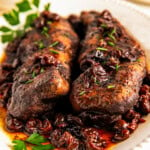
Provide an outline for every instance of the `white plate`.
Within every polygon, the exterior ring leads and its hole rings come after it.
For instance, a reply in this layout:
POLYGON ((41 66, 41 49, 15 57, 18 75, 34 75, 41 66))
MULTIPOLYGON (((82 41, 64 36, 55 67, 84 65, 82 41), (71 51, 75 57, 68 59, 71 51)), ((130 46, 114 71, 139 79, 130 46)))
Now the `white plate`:
MULTIPOLYGON (((150 61, 150 18, 149 18, 140 12, 135 9, 129 4, 125 2, 118 0, 51 0, 52 5, 51 10, 60 14, 63 16, 67 16, 72 13, 78 14, 83 10, 96 10, 101 11, 105 9, 108 9, 113 15, 115 17, 123 24, 126 28, 140 43, 145 50, 147 58, 147 64, 149 59, 150 61)), ((150 136, 150 116, 146 116, 146 123, 141 124, 136 131, 132 134, 130 138, 125 141, 121 143, 116 145, 113 149, 114 150, 129 150, 134 148, 145 139, 149 136, 150 136)), ((2 133, 4 132, 0 131, 0 150, 9 150, 9 147, 6 145, 11 141, 2 133)), ((0 45, 0 55, 2 54, 3 48, 4 50, 3 45, 0 45)), ((4 20, 0 18, 0 22, 4 23, 4 20)), ((50 0, 45 0, 41 3, 45 3, 50 0)), ((148 69, 150 73, 150 67, 148 64, 148 69)), ((22 19, 23 21, 23 16, 22 19)))

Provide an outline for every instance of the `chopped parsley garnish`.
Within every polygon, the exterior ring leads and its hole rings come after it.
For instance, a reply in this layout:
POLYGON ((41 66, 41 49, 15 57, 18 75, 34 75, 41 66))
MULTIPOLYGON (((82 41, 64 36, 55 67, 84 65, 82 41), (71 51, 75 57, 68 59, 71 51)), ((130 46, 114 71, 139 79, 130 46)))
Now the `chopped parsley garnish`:
POLYGON ((28 74, 30 73, 26 70, 22 71, 26 74, 28 74))
POLYGON ((116 71, 118 71, 120 67, 117 63, 115 67, 116 71))
POLYGON ((26 31, 22 30, 16 30, 16 33, 15 33, 17 37, 21 37, 24 33, 26 31))
POLYGON ((104 65, 108 62, 105 60, 101 62, 103 63, 102 64, 104 65))
MULTIPOLYGON (((99 40, 100 38, 100 36, 98 35, 96 35, 96 39, 99 40)), ((102 39, 101 38, 101 40, 102 40, 102 39)))
POLYGON ((20 23, 19 16, 19 11, 13 9, 10 13, 3 14, 3 16, 8 23, 13 26, 16 25, 18 25, 20 23))
POLYGON ((59 42, 57 41, 49 45, 49 47, 53 47, 59 44, 59 42))
POLYGON ((3 26, 1 28, 0 26, 0 31, 4 32, 8 32, 12 30, 11 29, 7 27, 3 26))
POLYGON ((117 47, 115 48, 118 50, 123 50, 121 48, 117 47))
POLYGON ((50 49, 50 53, 51 52, 55 54, 59 54, 60 53, 54 50, 50 49))
POLYGON ((85 91, 81 91, 79 94, 79 96, 81 96, 85 94, 85 91))
POLYGON ((101 25, 102 28, 107 28, 107 24, 103 23, 101 25))
POLYGON ((51 144, 42 144, 48 142, 48 140, 44 137, 36 133, 34 133, 31 135, 25 140, 15 140, 11 143, 13 143, 13 150, 27 150, 27 146, 30 148, 32 148, 32 150, 51 150, 55 149, 53 145, 51 144))
POLYGON ((113 40, 115 41, 116 40, 114 34, 116 33, 116 29, 115 28, 108 34, 108 38, 109 37, 113 40))
POLYGON ((41 68, 40 71, 40 73, 43 73, 45 71, 44 68, 41 68))
POLYGON ((40 3, 40 0, 33 0, 33 5, 38 8, 40 3))
POLYGON ((26 22, 24 26, 25 29, 31 26, 33 22, 38 16, 38 14, 36 13, 31 13, 33 14, 29 14, 26 18, 26 22))
POLYGON ((42 136, 36 133, 33 133, 31 136, 26 139, 26 141, 32 144, 41 145, 41 143, 47 142, 47 140, 42 136))
POLYGON ((25 142, 21 140, 15 140, 11 143, 15 144, 13 146, 13 150, 27 150, 25 142))
POLYGON ((52 21, 47 21, 47 24, 52 24, 52 21))
POLYGON ((41 33, 48 37, 49 36, 48 31, 49 31, 48 27, 44 26, 41 33))
POLYGON ((104 39, 100 39, 100 42, 103 43, 104 41, 104 39))
POLYGON ((16 4, 20 12, 25 12, 31 9, 31 8, 30 4, 28 0, 23 0, 23 1, 16 4))
POLYGON ((100 85, 100 82, 97 80, 93 82, 96 83, 94 84, 100 85))
POLYGON ((142 60, 138 59, 137 58, 136 62, 140 62, 142 60))
POLYGON ((113 42, 109 41, 108 40, 108 45, 111 46, 115 46, 115 44, 113 42))
MULTIPOLYGON (((34 78, 38 75, 34 70, 32 73, 27 71, 26 69, 24 72, 26 74, 30 74, 31 75, 31 79, 30 79, 26 81, 21 82, 21 83, 26 84, 32 83, 34 78)), ((42 67, 40 70, 40 73, 43 73, 44 71, 44 69, 42 67)))
POLYGON ((115 88, 115 85, 108 85, 107 88, 110 89, 115 88))
POLYGON ((44 10, 49 11, 51 4, 49 3, 45 5, 44 10))
POLYGON ((94 78, 94 83, 98 85, 101 83, 96 79, 98 78, 94 77, 93 80, 94 78))
POLYGON ((32 73, 32 78, 34 79, 36 76, 36 72, 34 70, 32 73))
POLYGON ((101 47, 97 47, 96 50, 105 51, 107 51, 109 49, 101 47))
POLYGON ((113 40, 115 41, 116 40, 114 36, 110 34, 109 37, 113 40))
POLYGON ((32 150, 53 150, 54 148, 55 147, 50 144, 47 145, 41 145, 32 147, 32 150))
POLYGON ((116 32, 116 28, 114 28, 111 32, 110 34, 115 34, 116 32))
MULTIPOLYGON (((0 27, 0 31, 4 33, 1 36, 1 42, 3 43, 10 42, 14 39, 19 36, 19 37, 23 35, 28 29, 29 28, 31 28, 33 21, 37 18, 39 14, 38 9, 40 2, 40 0, 22 0, 22 1, 16 4, 16 9, 13 9, 8 13, 3 14, 4 19, 10 24, 8 25, 15 26, 20 24, 20 14, 31 10, 33 6, 37 8, 35 12, 33 13, 26 13, 29 14, 25 16, 27 16, 24 25, 20 28, 22 29, 16 30, 9 28, 11 27, 4 26, 0 27)), ((50 4, 48 3, 45 7, 45 9, 49 9, 50 8, 50 4)), ((43 31, 46 36, 48 36, 48 33, 47 35, 46 30, 48 29, 44 28, 44 31, 43 31)))
POLYGON ((28 84, 33 82, 34 81, 30 79, 30 80, 25 81, 24 84, 28 84))
POLYGON ((44 41, 39 41, 34 43, 37 44, 40 49, 46 48, 45 47, 45 46, 43 42, 44 41))
POLYGON ((6 34, 1 36, 2 43, 5 43, 13 40, 14 36, 13 37, 13 33, 9 33, 11 34, 6 34))

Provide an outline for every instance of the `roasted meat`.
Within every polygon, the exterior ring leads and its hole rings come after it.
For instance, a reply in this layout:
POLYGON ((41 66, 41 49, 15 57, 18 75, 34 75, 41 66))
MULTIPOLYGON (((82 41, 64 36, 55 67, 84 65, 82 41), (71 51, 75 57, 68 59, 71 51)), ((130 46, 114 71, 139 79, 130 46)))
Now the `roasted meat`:
POLYGON ((34 117, 39 115, 52 109, 59 98, 59 101, 63 95, 67 95, 70 89, 70 75, 71 73, 70 68, 75 54, 77 49, 78 43, 78 38, 71 27, 67 20, 62 18, 55 14, 46 11, 41 14, 41 16, 35 20, 34 27, 31 31, 29 31, 21 41, 17 49, 17 54, 20 60, 19 60, 23 65, 15 72, 14 76, 14 80, 12 88, 12 96, 9 102, 8 107, 8 113, 14 117, 21 119, 27 119, 30 117, 34 117))
MULTIPOLYGON (((81 52, 79 56, 79 61, 80 67, 83 72, 73 83, 72 91, 71 93, 70 100, 74 109, 78 112, 82 112, 96 114, 100 114, 101 121, 103 121, 102 117, 104 116, 104 120, 109 120, 108 122, 113 122, 108 118, 112 118, 110 116, 115 116, 119 119, 119 115, 125 113, 135 105, 138 99, 139 95, 139 90, 146 72, 145 59, 144 51, 140 47, 135 40, 131 37, 120 23, 115 19, 111 15, 108 11, 104 11, 100 13, 93 11, 89 12, 82 12, 81 16, 81 20, 86 28, 86 34, 84 39, 82 43, 82 47, 81 52)), ((113 120, 116 120, 115 117, 113 117, 113 120)))

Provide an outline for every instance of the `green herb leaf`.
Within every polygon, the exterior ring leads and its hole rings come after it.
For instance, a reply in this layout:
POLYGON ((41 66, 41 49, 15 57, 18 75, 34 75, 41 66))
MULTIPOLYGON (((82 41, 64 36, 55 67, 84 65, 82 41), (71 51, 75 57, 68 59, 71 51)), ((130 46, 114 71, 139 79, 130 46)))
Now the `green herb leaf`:
POLYGON ((79 94, 79 96, 81 96, 85 94, 85 91, 81 91, 79 94))
POLYGON ((116 29, 115 28, 111 31, 112 32, 108 34, 108 38, 109 37, 113 40, 115 41, 116 40, 114 34, 116 33, 116 29))
POLYGON ((102 28, 107 28, 107 24, 103 23, 101 25, 102 28))
POLYGON ((44 41, 39 41, 34 43, 37 44, 40 49, 46 48, 45 47, 45 46, 43 42, 44 41))
POLYGON ((38 15, 37 13, 33 13, 33 14, 28 15, 26 19, 26 22, 24 26, 26 28, 30 27, 35 19, 39 16, 38 15))
POLYGON ((2 43, 10 42, 14 39, 13 34, 13 33, 10 34, 2 35, 1 38, 2 43))
POLYGON ((30 5, 28 0, 23 0, 23 1, 16 4, 20 12, 25 12, 31 9, 30 5))
POLYGON ((15 140, 11 142, 15 145, 13 145, 13 150, 27 150, 26 147, 26 145, 24 141, 19 140, 15 140))
POLYGON ((115 85, 108 85, 107 88, 110 89, 115 88, 115 85))
POLYGON ((48 31, 49 31, 48 27, 44 26, 41 33, 48 37, 49 37, 48 31))
POLYGON ((117 47, 115 48, 120 51, 121 50, 123 50, 121 48, 117 47))
POLYGON ((136 62, 140 62, 142 60, 138 59, 137 58, 136 62))
POLYGON ((11 25, 18 25, 20 23, 19 18, 19 12, 13 9, 10 13, 4 14, 3 16, 7 22, 11 25))
POLYGON ((31 135, 25 140, 16 140, 12 141, 13 145, 13 150, 27 150, 26 144, 27 145, 28 145, 30 149, 32 146, 32 150, 51 150, 55 149, 53 145, 51 144, 42 144, 48 141, 46 138, 36 133, 34 133, 31 135))
POLYGON ((116 28, 113 28, 113 29, 110 34, 115 34, 116 32, 116 28))
POLYGON ((3 27, 0 27, 0 31, 5 32, 10 32, 11 30, 11 29, 5 26, 1 26, 3 27))
POLYGON ((31 73, 27 70, 22 71, 26 74, 30 74, 31 73))
POLYGON ((40 73, 43 73, 45 71, 44 68, 41 68, 40 71, 40 73))
POLYGON ((38 9, 40 2, 40 0, 33 0, 33 5, 37 7, 38 9))
POLYGON ((52 24, 52 21, 47 21, 47 24, 52 24))
POLYGON ((59 42, 57 41, 53 43, 48 47, 53 47, 59 44, 59 42))
POLYGON ((101 40, 103 39, 100 40, 100 36, 98 35, 97 34, 95 38, 98 40, 102 41, 101 40))
POLYGON ((100 83, 97 79, 95 82, 95 84, 100 85, 100 83))
POLYGON ((28 137, 26 141, 32 144, 39 145, 40 147, 42 142, 43 143, 47 142, 47 139, 46 139, 42 136, 36 133, 34 133, 29 137, 28 137))
POLYGON ((56 148, 52 145, 50 144, 46 145, 44 145, 36 146, 32 147, 32 150, 52 150, 56 148))
POLYGON ((96 50, 105 51, 107 51, 109 49, 101 47, 97 47, 96 50))
POLYGON ((16 31, 15 32, 16 36, 18 37, 22 37, 25 31, 23 30, 18 30, 16 31))
POLYGON ((94 79, 94 83, 98 85, 100 85, 100 83, 95 77, 94 79))
POLYGON ((110 38, 115 41, 116 40, 114 36, 113 35, 109 35, 110 38))
POLYGON ((50 52, 51 52, 55 54, 59 54, 60 53, 56 51, 51 49, 50 52))
POLYGON ((28 80, 24 82, 24 84, 28 84, 33 82, 33 80, 28 80))
POLYGON ((36 76, 36 72, 34 70, 32 73, 32 78, 34 79, 36 76))
POLYGON ((44 10, 49 11, 50 9, 51 4, 49 3, 45 5, 44 10))
POLYGON ((115 46, 115 44, 113 42, 109 41, 108 40, 108 45, 111 46, 115 46))
POLYGON ((117 63, 115 67, 116 69, 116 71, 118 71, 120 67, 117 63))
POLYGON ((101 62, 103 63, 102 64, 104 65, 108 62, 106 60, 101 62))

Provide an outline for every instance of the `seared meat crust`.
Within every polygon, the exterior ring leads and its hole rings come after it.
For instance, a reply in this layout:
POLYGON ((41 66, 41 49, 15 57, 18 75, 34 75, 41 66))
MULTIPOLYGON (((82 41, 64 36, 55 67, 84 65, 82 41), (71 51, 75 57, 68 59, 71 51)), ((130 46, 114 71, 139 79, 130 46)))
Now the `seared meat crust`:
POLYGON ((17 71, 14 75, 14 81, 12 89, 12 96, 9 102, 8 107, 8 113, 14 117, 27 120, 30 117, 34 117, 39 115, 52 109, 56 103, 58 99, 62 96, 67 95, 70 89, 70 75, 71 73, 70 68, 75 54, 77 49, 78 43, 78 38, 71 27, 67 20, 61 18, 55 14, 55 15, 46 11, 42 13, 40 17, 36 20, 35 24, 35 28, 27 33, 20 43, 17 51, 18 56, 23 64, 17 71), (46 23, 42 26, 39 25, 43 20, 51 23, 46 23), (45 26, 49 29, 43 35, 43 29, 45 26), (42 42, 42 47, 38 44, 42 42))
POLYGON ((131 36, 130 36, 119 22, 111 16, 111 14, 107 11, 100 13, 91 11, 93 12, 82 12, 81 19, 86 29, 86 34, 85 38, 82 43, 82 47, 81 52, 79 56, 79 62, 81 70, 84 72, 74 81, 70 98, 73 107, 77 112, 88 111, 97 111, 101 112, 105 114, 114 115, 122 114, 126 112, 133 107, 136 103, 138 99, 139 95, 139 90, 146 72, 145 57, 144 52, 131 36))

